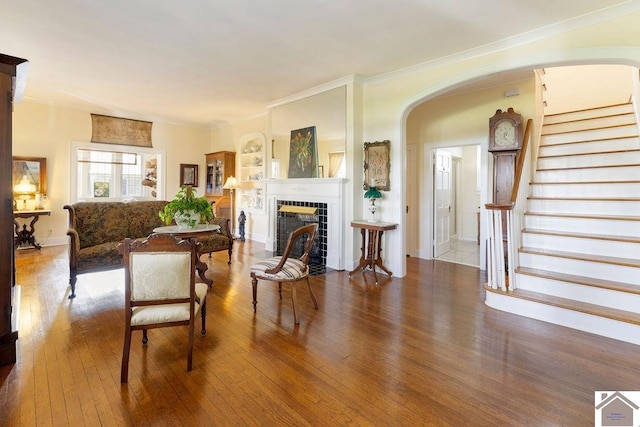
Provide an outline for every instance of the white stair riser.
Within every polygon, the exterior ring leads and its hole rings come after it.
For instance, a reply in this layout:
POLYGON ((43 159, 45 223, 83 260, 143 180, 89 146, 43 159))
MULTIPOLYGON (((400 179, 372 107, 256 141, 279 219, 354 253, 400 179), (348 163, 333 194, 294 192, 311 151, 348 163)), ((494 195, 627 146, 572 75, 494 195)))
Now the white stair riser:
MULTIPOLYGON (((536 211, 542 213, 640 217, 640 201, 593 201, 561 200, 565 198, 640 198, 640 183, 616 183, 640 179, 640 166, 616 166, 621 165, 640 164, 640 153, 634 152, 640 145, 633 107, 629 104, 617 106, 545 117, 537 164, 538 169, 534 175, 534 182, 547 185, 531 184, 524 222, 526 228, 552 231, 640 237, 640 221, 533 215, 536 211), (593 184, 604 180, 607 184, 593 184), (575 184, 549 184, 570 182, 575 184)), ((640 345, 640 326, 582 312, 487 291, 485 303, 494 308, 640 345)), ((512 279, 516 288, 567 299, 636 313, 640 313, 640 295, 614 291, 573 283, 516 273, 512 279)), ((529 253, 519 251, 517 263, 524 267, 629 284, 640 287, 640 267, 613 264, 529 253)), ((522 247, 597 256, 636 259, 640 258, 640 243, 549 235, 524 231, 521 237, 522 247)))
POLYGON ((520 252, 519 255, 520 266, 562 273, 588 277, 604 280, 611 280, 640 286, 640 268, 596 262, 580 260, 520 252))
POLYGON ((640 164, 640 151, 632 151, 630 152, 599 153, 584 155, 553 157, 542 157, 538 159, 537 166, 538 170, 566 168, 609 166, 623 164, 640 164))
POLYGON ((638 128, 634 125, 627 125, 614 128, 610 128, 593 130, 589 130, 560 134, 545 135, 541 137, 541 146, 569 143, 583 141, 587 141, 607 139, 616 138, 636 136, 638 135, 638 128))
POLYGON ((629 138, 622 138, 609 140, 593 141, 569 144, 541 146, 539 149, 539 156, 543 157, 545 156, 566 155, 612 151, 631 150, 640 148, 640 139, 636 137, 629 138))
POLYGON ((596 239, 582 238, 534 233, 525 232, 522 236, 522 246, 539 249, 554 250, 602 256, 612 256, 631 259, 636 258, 636 254, 640 254, 640 243, 596 239))
POLYGON ((636 313, 640 313, 640 295, 626 292, 622 292, 590 286, 524 274, 518 274, 517 277, 518 288, 531 291, 568 299, 589 303, 597 302, 598 305, 631 312, 636 313))
POLYGON ((551 217, 535 215, 525 215, 525 227, 527 228, 552 231, 581 232, 597 230, 599 234, 608 235, 634 237, 640 237, 640 221, 632 221, 566 217, 551 217))
POLYGON ((616 115, 621 114, 626 114, 634 112, 632 104, 623 104, 619 105, 606 107, 558 114, 544 116, 544 124, 551 124, 565 122, 569 121, 584 120, 599 117, 616 115))
POLYGON ((635 116, 632 112, 628 114, 593 118, 587 120, 573 121, 553 124, 545 123, 542 129, 542 135, 547 135, 565 132, 571 132, 583 130, 592 130, 607 127, 635 124, 635 116))
POLYGON ((533 184, 530 186, 531 192, 531 196, 539 198, 550 197, 556 198, 563 197, 599 197, 604 194, 608 197, 617 198, 621 197, 630 198, 634 197, 636 198, 640 197, 640 181, 635 183, 597 184, 557 184, 533 184))
POLYGON ((605 215, 628 216, 640 216, 640 201, 599 201, 577 200, 569 200, 529 199, 527 202, 527 211, 543 213, 548 213, 586 215, 605 215))
POLYGON ((535 182, 574 182, 597 181, 622 181, 631 179, 640 176, 640 166, 624 166, 622 167, 608 167, 593 169, 586 168, 582 169, 559 170, 539 171, 535 171, 535 182))
POLYGON ((640 345, 640 326, 628 323, 561 308, 491 292, 487 292, 485 303, 490 307, 507 312, 591 333, 634 344, 640 345))

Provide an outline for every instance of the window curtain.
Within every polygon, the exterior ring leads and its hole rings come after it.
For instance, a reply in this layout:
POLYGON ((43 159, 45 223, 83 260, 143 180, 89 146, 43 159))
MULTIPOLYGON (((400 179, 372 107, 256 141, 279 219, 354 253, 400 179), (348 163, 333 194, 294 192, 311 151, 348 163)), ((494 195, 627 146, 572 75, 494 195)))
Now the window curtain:
POLYGON ((332 178, 337 176, 341 169, 344 160, 345 152, 335 152, 333 153, 329 153, 329 166, 328 177, 332 178))

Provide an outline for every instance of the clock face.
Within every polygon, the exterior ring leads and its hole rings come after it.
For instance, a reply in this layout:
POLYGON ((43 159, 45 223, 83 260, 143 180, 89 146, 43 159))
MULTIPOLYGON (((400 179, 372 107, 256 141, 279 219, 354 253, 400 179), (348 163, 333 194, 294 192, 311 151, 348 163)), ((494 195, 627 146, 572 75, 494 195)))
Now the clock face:
POLYGON ((502 147, 514 146, 517 145, 516 136, 516 131, 514 126, 512 122, 508 121, 503 121, 498 123, 495 129, 495 135, 494 139, 497 146, 502 147))

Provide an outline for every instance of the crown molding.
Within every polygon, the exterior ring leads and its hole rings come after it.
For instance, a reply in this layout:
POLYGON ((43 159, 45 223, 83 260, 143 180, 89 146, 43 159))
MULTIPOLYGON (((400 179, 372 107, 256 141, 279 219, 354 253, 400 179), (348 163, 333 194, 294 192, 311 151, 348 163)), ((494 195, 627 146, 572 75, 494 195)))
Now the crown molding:
POLYGON ((575 17, 517 35, 460 52, 417 64, 397 70, 371 77, 366 79, 364 85, 377 84, 438 68, 506 50, 589 26, 631 14, 640 11, 640 0, 628 0, 627 2, 575 17))
POLYGON ((275 101, 265 107, 268 109, 295 101, 333 89, 342 86, 353 84, 363 84, 364 80, 362 77, 356 74, 352 74, 308 89, 275 101))
POLYGON ((111 109, 89 104, 68 102, 53 101, 41 98, 29 96, 25 96, 23 100, 31 103, 44 105, 52 107, 69 109, 110 116, 135 120, 148 121, 155 123, 160 123, 181 126, 193 127, 203 129, 210 129, 216 125, 209 123, 205 124, 193 122, 170 120, 166 118, 157 116, 146 116, 126 111, 115 109, 111 109))

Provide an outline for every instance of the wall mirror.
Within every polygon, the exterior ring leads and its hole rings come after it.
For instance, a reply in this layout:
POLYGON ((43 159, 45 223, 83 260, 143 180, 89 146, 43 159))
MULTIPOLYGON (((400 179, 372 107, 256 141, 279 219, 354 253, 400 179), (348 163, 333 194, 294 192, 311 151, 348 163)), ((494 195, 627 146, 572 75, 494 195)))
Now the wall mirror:
POLYGON ((25 157, 13 156, 12 171, 12 189, 23 181, 24 176, 29 184, 35 185, 35 190, 33 193, 39 193, 46 196, 47 175, 46 174, 46 158, 40 157, 25 157))
POLYGON ((327 178, 340 176, 343 171, 344 157, 346 142, 346 86, 343 85, 308 97, 277 105, 271 108, 272 162, 279 163, 280 178, 286 178, 289 167, 291 131, 315 126, 316 134, 319 170, 323 172, 317 176, 327 178))

